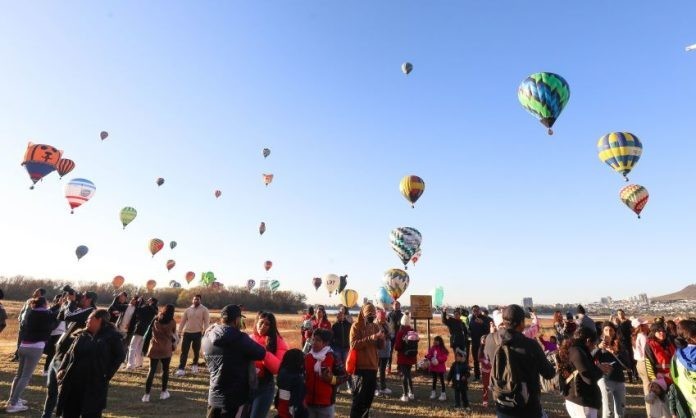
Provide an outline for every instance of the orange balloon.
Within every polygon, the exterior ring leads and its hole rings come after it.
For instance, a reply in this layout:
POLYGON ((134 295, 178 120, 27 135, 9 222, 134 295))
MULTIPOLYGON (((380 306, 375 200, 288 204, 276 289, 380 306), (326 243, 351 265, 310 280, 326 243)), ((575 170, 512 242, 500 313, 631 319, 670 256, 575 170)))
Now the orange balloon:
POLYGON ((188 272, 187 272, 185 277, 188 284, 189 283, 190 285, 191 281, 195 279, 196 275, 194 272, 190 271, 188 272))
POLYGON ((166 267, 169 272, 176 264, 177 263, 173 260, 168 260, 166 264, 166 267))
POLYGON ((112 285, 116 288, 118 289, 119 288, 124 284, 125 280, 123 276, 117 275, 112 280, 112 285))
POLYGON ((269 271, 271 268, 273 264, 270 260, 268 260, 264 263, 264 267, 266 271, 269 271))

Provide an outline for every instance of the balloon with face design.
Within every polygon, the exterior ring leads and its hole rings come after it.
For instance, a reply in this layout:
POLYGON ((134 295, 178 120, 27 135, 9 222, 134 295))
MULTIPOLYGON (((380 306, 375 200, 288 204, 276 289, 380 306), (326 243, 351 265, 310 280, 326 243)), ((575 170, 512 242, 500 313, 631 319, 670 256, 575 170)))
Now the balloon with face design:
MULTIPOLYGON (((62 151, 50 145, 44 144, 35 144, 29 141, 22 163, 29 175, 31 180, 35 184, 45 176, 56 170, 58 162, 60 161, 62 155, 62 151)), ((31 185, 32 190, 35 185, 31 185)))

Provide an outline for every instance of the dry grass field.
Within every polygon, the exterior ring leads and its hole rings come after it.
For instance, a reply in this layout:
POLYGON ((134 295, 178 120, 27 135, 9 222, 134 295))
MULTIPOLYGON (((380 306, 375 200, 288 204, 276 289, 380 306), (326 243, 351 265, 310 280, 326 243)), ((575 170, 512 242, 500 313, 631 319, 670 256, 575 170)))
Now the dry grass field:
MULTIPOLYGON (((119 371, 110 385, 108 407, 103 416, 115 418, 136 417, 205 417, 208 383, 208 374, 203 366, 198 374, 176 377, 170 374, 170 388, 171 398, 160 402, 158 395, 160 380, 156 378, 153 387, 152 403, 146 404, 141 402, 147 368, 132 372, 119 371)), ((388 386, 393 392, 391 396, 375 398, 371 418, 401 417, 462 417, 464 413, 453 410, 453 392, 449 389, 447 402, 429 401, 430 387, 430 378, 419 374, 415 379, 416 401, 404 404, 398 400, 401 394, 399 377, 395 374, 388 377, 388 386)), ((7 302, 5 306, 11 318, 7 327, 0 336, 0 395, 7 399, 17 364, 9 360, 16 344, 17 328, 16 314, 20 307, 19 303, 7 302)), ((28 417, 40 417, 45 395, 45 378, 41 378, 42 360, 23 397, 28 401, 29 411, 16 415, 28 417)), ((299 315, 279 315, 278 322, 283 336, 291 347, 300 347, 299 315)), ((645 416, 642 406, 641 388, 636 384, 628 385, 626 417, 640 417, 645 416)), ((470 388, 469 397, 474 411, 472 417, 495 417, 492 408, 481 407, 481 384, 473 383, 470 388)), ((550 417, 566 417, 562 398, 554 394, 542 394, 542 402, 550 417)), ((348 417, 351 399, 349 395, 343 392, 337 396, 337 417, 348 417)), ((446 329, 436 321, 432 321, 432 335, 447 336, 446 329)), ((253 313, 247 313, 247 328, 251 328, 253 313)), ((178 351, 172 361, 172 369, 178 365, 178 351)), ((418 326, 420 334, 425 334, 425 321, 418 326)), ((211 316, 217 319, 219 314, 215 311, 211 316)), ((422 343, 422 351, 426 350, 426 343, 422 343)), ((273 408, 268 416, 273 417, 273 408)))

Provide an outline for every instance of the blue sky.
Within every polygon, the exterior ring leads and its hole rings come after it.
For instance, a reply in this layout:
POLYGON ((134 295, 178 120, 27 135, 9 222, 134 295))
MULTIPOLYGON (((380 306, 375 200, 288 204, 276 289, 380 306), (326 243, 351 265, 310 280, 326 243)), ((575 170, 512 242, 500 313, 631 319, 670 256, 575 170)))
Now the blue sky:
POLYGON ((212 271, 226 285, 242 285, 248 278, 281 280, 281 288, 306 292, 311 302, 332 302, 323 289, 315 293, 310 278, 330 273, 349 274, 349 287, 368 297, 375 294, 385 270, 401 265, 387 243, 390 229, 410 225, 423 233, 423 257, 412 269, 408 295, 427 293, 436 285, 444 286, 446 303, 519 303, 524 295, 538 302, 586 301, 609 295, 619 299, 643 292, 659 296, 694 282, 694 205, 691 157, 695 150, 696 55, 683 49, 696 41, 694 2, 585 2, 561 7, 552 2, 368 1, 163 2, 111 2, 34 3, 0 5, 0 194, 4 196, 0 219, 0 274, 107 281, 117 274, 138 285, 153 277, 163 286, 172 278, 182 281, 186 271, 212 271), (629 178, 649 189, 651 198, 640 222, 617 198, 624 180, 597 159, 595 143, 602 134, 625 129, 641 138, 645 152, 629 178), (516 87, 527 75, 539 71, 554 71, 570 82, 571 98, 552 136, 517 103, 516 87), (54 172, 32 191, 21 161, 28 140, 55 145, 78 165, 62 182, 54 172), (97 184, 96 196, 71 216, 62 189, 71 177, 85 177, 97 184), (398 182, 405 174, 417 174, 426 181, 426 191, 413 210, 398 192, 398 182), (180 246, 151 257, 146 246, 151 237, 177 241, 180 246), (138 208, 138 218, 123 232, 117 214, 124 205, 138 208), (82 243, 91 251, 78 263, 73 252, 82 243), (404 60, 415 64, 408 78, 399 70, 404 60), (276 174, 268 189, 260 180, 263 172, 276 174), (178 264, 169 274, 163 265, 172 257, 178 264), (258 222, 265 221, 269 230, 259 238, 258 222), (269 274, 262 267, 268 258, 275 263, 269 274), (110 131, 107 141, 99 141, 100 130, 110 131), (265 146, 273 151, 267 160, 260 155, 265 146), (162 176, 167 182, 158 189, 154 179, 162 176))

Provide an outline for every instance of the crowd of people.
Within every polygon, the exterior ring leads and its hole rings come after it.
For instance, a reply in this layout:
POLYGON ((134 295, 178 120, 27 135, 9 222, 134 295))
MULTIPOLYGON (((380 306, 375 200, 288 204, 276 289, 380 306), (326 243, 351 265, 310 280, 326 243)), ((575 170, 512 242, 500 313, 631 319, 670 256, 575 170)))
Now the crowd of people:
MULTIPOLYGON (((157 299, 117 294, 108 309, 97 309, 95 292, 79 292, 67 287, 49 302, 43 289, 37 289, 19 313, 19 333, 15 358, 17 366, 5 412, 14 413, 30 409, 22 396, 43 355, 46 359, 43 371, 47 387, 42 417, 100 417, 107 404, 109 382, 119 369, 132 370, 143 367, 143 357, 149 358, 149 368, 143 387, 142 402, 150 402, 151 390, 161 364, 161 401, 167 400, 171 358, 179 343, 182 348, 175 376, 185 377, 190 351, 192 355, 189 372, 197 374, 201 349, 209 373, 208 418, 242 417, 265 418, 274 407, 277 418, 334 418, 337 393, 344 390, 352 395, 350 418, 369 418, 374 397, 392 395, 386 377, 398 373, 401 384, 400 402, 417 402, 413 381, 414 367, 430 374, 432 381, 430 401, 447 402, 448 386, 453 396, 453 407, 470 414, 469 382, 481 382, 483 408, 494 407, 497 417, 546 417, 540 393, 555 391, 563 396, 569 417, 625 417, 626 382, 641 380, 647 417, 692 417, 696 411, 696 319, 646 321, 618 311, 609 321, 594 322, 580 304, 574 313, 554 313, 552 330, 544 333, 534 312, 513 304, 490 313, 476 305, 469 310, 442 308, 441 319, 449 334, 449 340, 436 335, 431 346, 424 348, 408 312, 402 312, 398 301, 386 310, 365 302, 356 319, 342 306, 332 323, 323 306, 310 307, 300 321, 301 347, 289 347, 281 335, 273 312, 258 312, 250 333, 244 332, 245 317, 240 306, 230 304, 221 310, 219 321, 212 321, 198 294, 176 324, 174 305, 158 306, 157 299)), ((7 314, 0 302, 0 333, 6 328, 7 314)))

